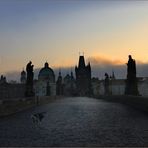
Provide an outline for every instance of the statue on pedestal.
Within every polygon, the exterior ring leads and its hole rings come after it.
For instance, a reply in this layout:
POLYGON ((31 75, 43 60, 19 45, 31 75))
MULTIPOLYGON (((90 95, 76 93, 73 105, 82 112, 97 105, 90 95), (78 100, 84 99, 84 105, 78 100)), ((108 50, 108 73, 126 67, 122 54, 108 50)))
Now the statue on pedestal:
POLYGON ((105 95, 109 95, 109 76, 106 72, 105 74, 105 78, 104 85, 104 91, 105 89, 104 93, 105 95))
POLYGON ((127 78, 126 83, 125 94, 128 95, 139 95, 137 84, 136 71, 136 63, 134 59, 133 60, 131 55, 129 55, 129 59, 127 65, 127 78))
POLYGON ((31 61, 27 64, 26 68, 27 74, 26 88, 26 96, 29 97, 34 96, 33 85, 33 79, 34 75, 33 70, 34 64, 33 66, 31 61))

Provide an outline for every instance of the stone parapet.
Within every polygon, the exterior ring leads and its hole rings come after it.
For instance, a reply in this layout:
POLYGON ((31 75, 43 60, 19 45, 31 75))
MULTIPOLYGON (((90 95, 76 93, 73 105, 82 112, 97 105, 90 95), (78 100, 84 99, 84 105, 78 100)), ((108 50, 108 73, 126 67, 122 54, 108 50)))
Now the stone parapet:
POLYGON ((0 100, 0 117, 5 116, 7 116, 21 111, 26 110, 32 107, 34 107, 40 105, 47 104, 51 102, 52 102, 57 99, 61 99, 64 97, 62 96, 45 96, 41 97, 35 97, 19 98, 15 99, 15 98, 10 100, 6 99, 8 100, 4 99, 6 100, 0 100))
POLYGON ((139 96, 125 95, 111 95, 105 96, 101 95, 103 96, 97 96, 96 98, 105 100, 106 101, 121 103, 127 105, 128 105, 134 108, 139 109, 143 111, 144 111, 148 112, 148 97, 139 96))

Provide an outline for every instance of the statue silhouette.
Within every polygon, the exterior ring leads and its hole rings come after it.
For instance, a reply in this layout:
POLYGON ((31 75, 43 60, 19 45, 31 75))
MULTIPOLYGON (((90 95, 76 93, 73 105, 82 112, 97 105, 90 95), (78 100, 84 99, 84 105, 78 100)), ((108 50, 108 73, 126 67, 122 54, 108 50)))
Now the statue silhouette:
POLYGON ((134 58, 133 60, 131 55, 129 55, 129 59, 127 64, 128 74, 129 78, 131 76, 136 77, 136 64, 134 58))
POLYGON ((139 95, 138 90, 137 84, 136 71, 136 63, 134 59, 133 60, 131 55, 129 55, 129 59, 127 65, 127 78, 126 83, 125 94, 130 95, 139 95))
POLYGON ((26 88, 26 96, 29 97, 34 96, 33 87, 33 79, 34 75, 33 70, 34 64, 33 66, 31 61, 27 64, 26 68, 27 74, 26 88))
POLYGON ((105 75, 104 88, 105 92, 104 93, 105 95, 109 95, 109 76, 106 72, 105 75))

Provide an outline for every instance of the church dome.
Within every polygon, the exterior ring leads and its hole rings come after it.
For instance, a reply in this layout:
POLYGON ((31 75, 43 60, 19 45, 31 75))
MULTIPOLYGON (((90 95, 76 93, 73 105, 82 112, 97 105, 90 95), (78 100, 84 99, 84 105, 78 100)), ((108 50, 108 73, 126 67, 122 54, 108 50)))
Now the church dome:
POLYGON ((38 78, 40 80, 45 80, 49 82, 55 82, 55 76, 54 72, 49 66, 47 62, 46 62, 44 66, 45 67, 41 69, 39 73, 38 78))

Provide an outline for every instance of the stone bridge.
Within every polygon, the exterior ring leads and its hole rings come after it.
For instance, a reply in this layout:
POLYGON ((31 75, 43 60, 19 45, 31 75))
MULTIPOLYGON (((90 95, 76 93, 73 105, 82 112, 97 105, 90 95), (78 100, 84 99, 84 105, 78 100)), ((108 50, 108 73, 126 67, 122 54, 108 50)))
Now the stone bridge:
POLYGON ((26 111, 23 111, 7 117, 0 118, 0 146, 64 146, 62 147, 71 146, 134 146, 148 146, 148 118, 147 113, 141 111, 123 104, 116 103, 110 102, 106 102, 102 100, 92 98, 82 97, 71 97, 67 98, 56 100, 48 104, 34 107, 26 111), (37 123, 32 123, 31 115, 35 113, 39 113, 42 112, 46 112, 45 116, 41 122, 37 123))

